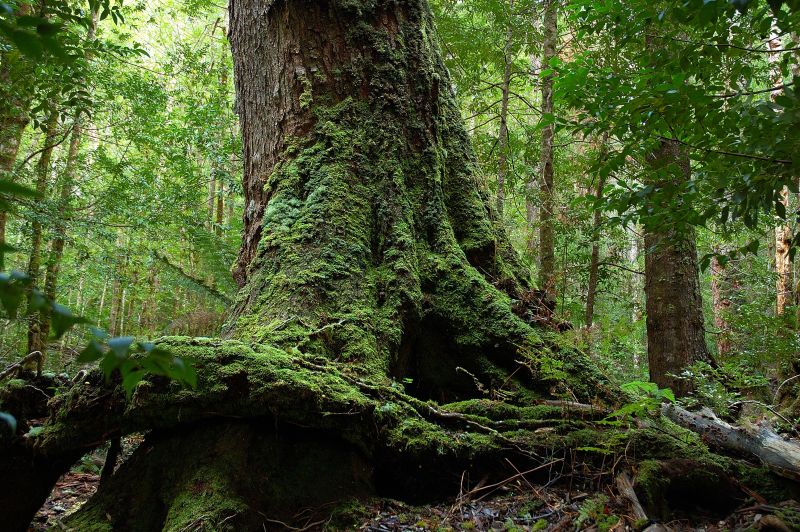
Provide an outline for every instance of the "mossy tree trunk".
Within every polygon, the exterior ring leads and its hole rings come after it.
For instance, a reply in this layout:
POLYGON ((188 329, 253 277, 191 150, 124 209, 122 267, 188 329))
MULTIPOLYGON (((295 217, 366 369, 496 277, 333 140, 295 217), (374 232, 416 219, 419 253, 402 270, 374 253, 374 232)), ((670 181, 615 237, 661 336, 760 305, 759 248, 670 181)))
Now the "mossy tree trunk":
MULTIPOLYGON (((505 362, 511 361, 511 344, 525 338, 531 330, 511 312, 510 299, 525 291, 527 280, 496 221, 487 193, 474 172, 475 161, 455 102, 451 81, 441 59, 430 12, 424 0, 388 1, 329 0, 320 2, 247 0, 232 3, 230 38, 234 56, 238 112, 241 118, 245 155, 245 235, 236 274, 242 288, 227 330, 228 337, 297 348, 356 363, 369 373, 411 379, 431 395, 458 395, 439 379, 454 380, 458 364, 474 373, 487 373, 490 355, 505 354, 505 362)), ((470 378, 461 373, 463 386, 474 389, 470 378)))
MULTIPOLYGON (((225 330, 226 341, 178 339, 160 345, 196 362, 200 385, 192 392, 152 377, 139 384, 130 401, 94 371, 50 404, 51 417, 37 437, 0 443, 52 460, 134 431, 149 431, 148 439, 70 522, 76 529, 185 529, 205 525, 217 530, 270 527, 270 519, 290 519, 295 509, 350 495, 379 493, 405 497, 458 490, 462 473, 513 453, 516 465, 545 462, 532 449, 556 446, 554 433, 526 430, 555 425, 577 426, 563 404, 531 406, 567 385, 543 371, 536 350, 544 345, 535 327, 538 301, 494 214, 487 191, 476 176, 474 158, 439 50, 426 0, 235 0, 231 5, 230 32, 244 145, 245 235, 235 274, 241 288, 225 330), (322 475, 333 480, 312 490, 302 483, 322 475), (268 458, 275 453, 291 457, 275 463, 268 458), (470 399, 466 405, 437 405, 470 399)), ((615 395, 586 361, 578 355, 557 365, 557 373, 572 376, 569 398, 584 401, 615 395)), ((0 487, 0 510, 13 507, 18 498, 38 496, 0 487)), ((0 454, 0 475, 23 476, 20 468, 0 454)), ((595 445, 594 431, 587 431, 577 445, 595 445)), ((580 405, 578 416, 594 416, 592 406, 580 405)))

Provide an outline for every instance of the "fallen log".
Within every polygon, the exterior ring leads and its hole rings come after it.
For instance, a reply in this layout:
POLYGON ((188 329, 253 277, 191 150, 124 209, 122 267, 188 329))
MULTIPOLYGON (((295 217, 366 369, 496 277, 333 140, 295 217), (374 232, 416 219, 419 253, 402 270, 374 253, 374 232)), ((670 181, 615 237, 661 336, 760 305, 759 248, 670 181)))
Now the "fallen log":
POLYGON ((679 425, 701 435, 707 443, 723 449, 756 457, 766 466, 776 474, 800 482, 800 442, 788 440, 765 427, 740 427, 734 426, 718 418, 710 410, 705 409, 700 412, 691 412, 674 404, 664 404, 662 408, 662 414, 679 425))

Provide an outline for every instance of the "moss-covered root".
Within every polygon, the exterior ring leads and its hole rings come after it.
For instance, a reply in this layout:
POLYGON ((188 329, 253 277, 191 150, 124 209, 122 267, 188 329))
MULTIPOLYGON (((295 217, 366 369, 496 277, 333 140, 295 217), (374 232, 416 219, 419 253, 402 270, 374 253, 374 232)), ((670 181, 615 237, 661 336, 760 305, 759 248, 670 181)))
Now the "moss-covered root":
POLYGON ((240 530, 285 529, 281 522, 302 524, 312 522, 320 515, 329 515, 331 504, 349 497, 367 497, 373 493, 371 464, 361 454, 332 435, 285 428, 276 431, 271 423, 223 422, 149 437, 101 490, 83 507, 67 520, 67 525, 77 530, 153 531, 211 530, 215 531, 240 530))

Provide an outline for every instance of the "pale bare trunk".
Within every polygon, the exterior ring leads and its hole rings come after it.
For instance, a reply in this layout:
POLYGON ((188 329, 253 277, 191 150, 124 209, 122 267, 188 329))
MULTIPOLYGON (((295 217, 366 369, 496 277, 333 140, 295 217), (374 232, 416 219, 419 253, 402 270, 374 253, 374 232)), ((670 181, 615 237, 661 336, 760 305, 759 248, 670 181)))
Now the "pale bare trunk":
MULTIPOLYGON (((776 315, 784 315, 786 306, 792 301, 791 263, 790 258, 792 230, 788 223, 782 222, 775 227, 775 261, 776 283, 776 315)), ((770 64, 772 81, 773 85, 779 85, 782 80, 780 65, 780 53, 770 53, 767 58, 770 64)), ((778 50, 782 46, 778 28, 773 26, 768 46, 769 50, 778 50)), ((780 194, 780 202, 783 206, 785 211, 788 212, 789 198, 789 192, 787 187, 783 187, 780 194)), ((774 92, 771 96, 774 100, 780 92, 774 92)))

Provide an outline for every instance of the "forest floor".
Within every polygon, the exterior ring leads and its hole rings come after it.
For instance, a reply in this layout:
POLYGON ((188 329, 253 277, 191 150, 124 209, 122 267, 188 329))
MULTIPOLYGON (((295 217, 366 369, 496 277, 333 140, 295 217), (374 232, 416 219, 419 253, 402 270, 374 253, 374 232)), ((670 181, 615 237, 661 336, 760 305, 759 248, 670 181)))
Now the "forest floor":
MULTIPOLYGON (((301 514, 291 526, 286 524, 284 530, 355 530, 367 532, 421 531, 492 531, 496 530, 519 531, 622 531, 648 528, 642 523, 634 524, 628 501, 621 497, 609 486, 593 492, 570 490, 564 487, 533 485, 516 478, 513 482, 501 483, 495 491, 481 495, 466 493, 451 501, 423 506, 413 506, 397 501, 383 499, 355 505, 336 519, 352 520, 354 526, 334 526, 328 521, 304 520, 301 514)), ((97 451, 88 455, 58 482, 50 497, 36 516, 31 531, 68 530, 61 520, 81 506, 97 489, 104 453, 97 451)), ((788 501, 774 507, 755 504, 750 500, 727 516, 714 516, 700 511, 687 518, 664 523, 665 527, 650 528, 651 532, 690 530, 710 532, 736 530, 765 530, 788 531, 793 529, 774 514, 788 511, 800 517, 800 503, 788 501)), ((123 441, 123 457, 130 454, 141 439, 134 436, 123 441)), ((285 524, 275 520, 271 529, 280 530, 285 524)))

